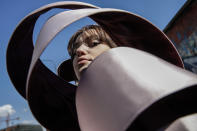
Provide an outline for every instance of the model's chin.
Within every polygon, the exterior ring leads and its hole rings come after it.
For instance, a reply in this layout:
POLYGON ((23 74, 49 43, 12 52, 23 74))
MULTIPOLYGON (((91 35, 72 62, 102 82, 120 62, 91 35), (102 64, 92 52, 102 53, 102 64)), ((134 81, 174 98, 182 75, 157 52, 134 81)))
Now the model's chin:
POLYGON ((82 65, 84 66, 80 67, 79 72, 80 74, 85 70, 88 68, 89 64, 85 64, 87 65, 82 65))

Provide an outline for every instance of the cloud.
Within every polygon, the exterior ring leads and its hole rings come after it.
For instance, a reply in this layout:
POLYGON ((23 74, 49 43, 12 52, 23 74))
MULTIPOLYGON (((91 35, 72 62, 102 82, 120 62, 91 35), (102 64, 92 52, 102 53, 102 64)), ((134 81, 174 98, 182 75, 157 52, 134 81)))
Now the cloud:
POLYGON ((14 114, 16 112, 10 104, 8 104, 6 105, 0 106, 0 117, 5 117, 9 114, 10 115, 14 114))

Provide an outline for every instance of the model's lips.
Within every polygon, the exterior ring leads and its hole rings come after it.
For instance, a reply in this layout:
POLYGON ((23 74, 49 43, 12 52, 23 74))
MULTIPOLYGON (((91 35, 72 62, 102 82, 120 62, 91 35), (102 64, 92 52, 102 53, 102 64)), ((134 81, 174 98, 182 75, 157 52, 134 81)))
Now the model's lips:
POLYGON ((77 65, 82 65, 87 63, 88 62, 93 60, 83 57, 79 57, 77 63, 79 64, 77 65))

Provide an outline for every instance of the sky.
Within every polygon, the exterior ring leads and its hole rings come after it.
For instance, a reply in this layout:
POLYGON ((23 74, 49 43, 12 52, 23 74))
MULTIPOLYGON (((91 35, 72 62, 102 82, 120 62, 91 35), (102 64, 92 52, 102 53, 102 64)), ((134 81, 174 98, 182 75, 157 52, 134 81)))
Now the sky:
MULTIPOLYGON (((9 113, 11 118, 15 118, 20 117, 20 120, 15 120, 10 123, 11 125, 21 123, 28 123, 37 124, 37 122, 32 115, 27 103, 17 92, 14 87, 9 78, 6 67, 6 51, 8 44, 10 38, 14 30, 19 22, 27 15, 31 12, 38 8, 42 6, 50 3, 57 2, 57 0, 14 0, 0 0, 0 18, 1 16, 0 25, 0 129, 5 128, 5 117, 9 113)), ((92 4, 100 7, 107 8, 113 8, 125 10, 135 13, 147 19, 155 25, 162 31, 169 22, 186 1, 187 0, 81 0, 80 1, 92 4)), ((72 34, 80 28, 85 25, 89 24, 93 24, 95 22, 87 18, 81 20, 76 22, 61 32, 50 44, 45 51, 41 57, 42 61, 55 73, 58 66, 62 61, 68 58, 67 51, 67 42, 72 34)), ((47 18, 54 14, 64 10, 56 10, 58 9, 50 11, 39 18, 34 29, 33 40, 35 42, 40 29, 47 18)))

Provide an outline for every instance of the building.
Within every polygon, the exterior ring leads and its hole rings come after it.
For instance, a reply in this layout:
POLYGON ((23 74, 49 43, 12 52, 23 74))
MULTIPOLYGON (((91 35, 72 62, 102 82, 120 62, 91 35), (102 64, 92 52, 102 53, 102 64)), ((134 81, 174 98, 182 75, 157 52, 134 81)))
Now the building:
POLYGON ((19 125, 12 126, 8 128, 2 129, 0 131, 43 131, 42 127, 39 125, 25 124, 17 124, 19 125))
POLYGON ((178 50, 182 58, 186 69, 187 69, 195 73, 197 73, 197 0, 187 0, 187 1, 174 17, 169 23, 163 31, 171 40, 174 44, 178 50))

